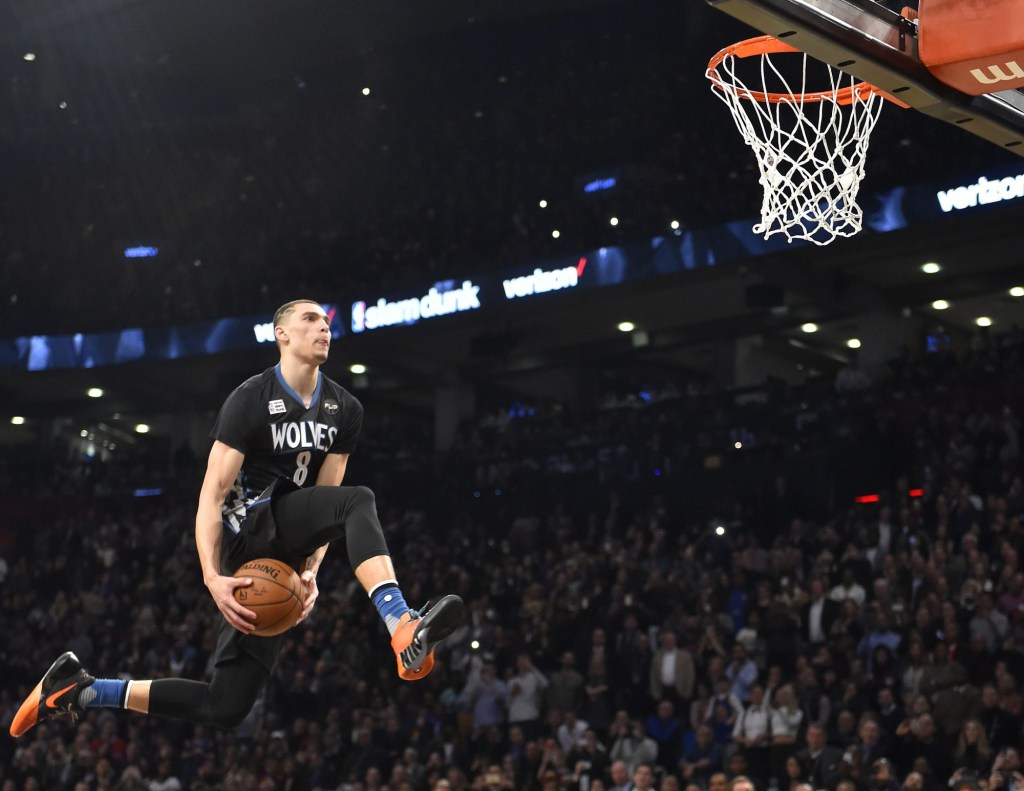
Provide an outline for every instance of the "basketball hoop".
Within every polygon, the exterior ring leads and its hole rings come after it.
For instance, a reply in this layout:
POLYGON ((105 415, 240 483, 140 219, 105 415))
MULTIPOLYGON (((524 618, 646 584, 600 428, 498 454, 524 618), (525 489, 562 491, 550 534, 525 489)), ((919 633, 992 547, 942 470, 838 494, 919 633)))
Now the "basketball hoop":
POLYGON ((706 74, 716 95, 728 105, 745 142, 755 152, 764 193, 760 220, 752 229, 766 238, 782 232, 789 242, 799 238, 821 245, 859 233, 864 214, 855 199, 865 173, 864 162, 871 132, 879 116, 883 98, 901 104, 872 85, 859 81, 824 63, 828 89, 807 92, 808 55, 771 36, 761 36, 726 47, 711 57, 706 74), (771 57, 794 52, 802 56, 799 81, 789 81, 771 57), (753 90, 737 74, 738 61, 757 57, 760 69, 750 69, 753 90))

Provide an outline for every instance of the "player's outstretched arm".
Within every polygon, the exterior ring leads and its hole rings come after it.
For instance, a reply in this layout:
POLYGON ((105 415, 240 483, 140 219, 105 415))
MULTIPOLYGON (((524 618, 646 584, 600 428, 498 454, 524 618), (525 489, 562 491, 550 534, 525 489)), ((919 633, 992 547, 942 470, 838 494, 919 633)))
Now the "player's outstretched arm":
POLYGON ((215 441, 209 455, 207 470, 199 497, 195 528, 197 548, 205 583, 215 602, 227 621, 234 627, 243 632, 251 632, 255 627, 255 613, 241 606, 233 596, 233 589, 253 583, 251 579, 241 579, 220 575, 220 556, 222 533, 222 506, 240 471, 245 455, 221 441, 215 441))

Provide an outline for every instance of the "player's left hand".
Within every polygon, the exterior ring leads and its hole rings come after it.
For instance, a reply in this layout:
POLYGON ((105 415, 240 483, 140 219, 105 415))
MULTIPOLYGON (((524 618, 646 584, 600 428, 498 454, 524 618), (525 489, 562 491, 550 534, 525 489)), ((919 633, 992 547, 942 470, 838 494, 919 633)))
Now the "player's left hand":
POLYGON ((300 623, 305 620, 312 610, 319 593, 315 575, 312 571, 306 570, 302 572, 300 579, 305 592, 304 603, 301 615, 296 622, 296 624, 300 623))

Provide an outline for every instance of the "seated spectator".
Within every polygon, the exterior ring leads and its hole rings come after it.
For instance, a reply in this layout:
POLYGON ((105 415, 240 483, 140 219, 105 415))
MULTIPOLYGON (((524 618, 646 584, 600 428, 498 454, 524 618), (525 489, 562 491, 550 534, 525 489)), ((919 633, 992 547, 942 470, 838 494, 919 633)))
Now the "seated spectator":
POLYGON ((616 739, 611 748, 610 757, 613 762, 624 762, 627 774, 632 775, 638 765, 642 763, 654 765, 657 761, 658 755, 658 747, 656 742, 646 734, 643 725, 639 720, 631 721, 629 734, 616 739))
POLYGON ((820 687, 817 673, 814 667, 808 664, 799 673, 796 689, 798 703, 803 713, 802 723, 804 728, 813 723, 818 723, 824 726, 831 720, 831 702, 829 698, 820 687))
POLYGON ((722 768, 722 748, 715 740, 711 726, 703 725, 697 729, 695 742, 685 749, 680 764, 680 768, 683 779, 688 783, 693 782, 705 785, 712 774, 722 768))
POLYGON ((843 754, 842 749, 828 745, 823 725, 815 723, 808 726, 805 733, 806 746, 797 753, 795 757, 799 764, 801 780, 811 785, 812 789, 826 789, 834 787, 838 779, 839 769, 843 754))
POLYGON ((592 729, 588 729, 584 736, 583 742, 570 750, 567 756, 567 766, 572 771, 574 784, 585 786, 589 785, 593 779, 604 777, 608 770, 610 763, 609 757, 603 745, 598 742, 596 732, 592 729))
POLYGON ((557 728, 556 737, 563 751, 567 754, 576 747, 585 744, 585 736, 590 728, 588 723, 578 718, 574 711, 568 711, 563 713, 561 722, 557 728))
POLYGON ((750 702, 751 688, 757 679, 758 671, 756 664, 748 655, 745 645, 737 641, 732 648, 732 659, 726 669, 726 676, 732 683, 730 692, 743 706, 750 702))
POLYGON ((534 665, 529 655, 521 652, 516 659, 516 672, 507 682, 508 724, 520 727, 528 740, 536 738, 539 734, 541 718, 541 710, 544 700, 544 691, 548 684, 548 680, 534 665))
MULTIPOLYGON (((944 778, 948 778, 952 772, 952 746, 937 730, 933 717, 929 714, 922 714, 902 724, 897 731, 897 740, 893 747, 893 751, 899 766, 906 772, 916 767, 919 758, 929 769, 932 776, 932 782, 941 784, 944 778)), ((926 786, 930 779, 926 777, 926 786)))
POLYGON ((856 580, 852 568, 848 567, 842 570, 841 581, 833 587, 829 593, 829 597, 834 601, 841 603, 848 599, 852 600, 859 608, 864 606, 866 599, 866 591, 856 580))
POLYGON ((797 738, 803 718, 803 711, 798 707, 794 690, 792 684, 784 684, 776 693, 771 712, 771 758, 772 774, 780 788, 788 786, 788 777, 786 771, 787 760, 797 752, 797 738))
POLYGON ((859 742, 858 725, 856 715, 848 708, 843 708, 837 713, 833 727, 828 731, 828 743, 832 745, 843 749, 859 742))
POLYGON ((627 764, 621 760, 613 760, 609 768, 609 791, 628 791, 631 783, 631 776, 627 764))
POLYGON ((747 771, 757 788, 767 789, 771 766, 771 748, 769 732, 771 711, 764 701, 765 692, 762 684, 754 684, 751 691, 751 701, 737 719, 733 731, 733 742, 744 755, 747 762, 747 771))
POLYGON ((663 700, 657 704, 655 712, 648 716, 645 722, 646 734, 656 741, 658 749, 656 764, 663 767, 674 767, 678 762, 683 730, 682 725, 675 715, 674 705, 669 700, 663 700))
POLYGON ((1008 746, 1015 746, 1019 744, 1022 731, 1022 723, 1020 717, 1012 715, 1002 708, 998 693, 994 683, 988 683, 983 686, 981 694, 982 702, 981 711, 978 717, 992 751, 997 753, 1008 746))
POLYGON ((659 648, 653 655, 650 669, 649 684, 651 698, 656 702, 666 699, 671 700, 675 706, 684 706, 693 696, 695 676, 693 655, 687 650, 678 646, 677 635, 673 629, 662 629, 659 635, 659 648))
POLYGON ((895 734, 899 726, 906 718, 906 710, 897 703, 892 687, 884 686, 877 691, 877 708, 876 712, 880 726, 885 734, 895 734))
POLYGON ((583 700, 584 679, 576 669, 576 657, 571 651, 567 651, 562 654, 560 662, 560 669, 550 675, 547 688, 547 703, 549 712, 555 711, 562 713, 569 711, 577 712, 583 700))
POLYGON ((730 681, 724 675, 715 682, 714 693, 708 702, 704 715, 704 724, 710 724, 716 720, 716 712, 719 708, 725 711, 724 724, 731 726, 742 711, 744 706, 732 692, 730 681))
POLYGON ((641 763, 635 769, 633 775, 633 783, 631 791, 655 791, 655 776, 652 764, 641 763))
POLYGON ((1008 747, 1001 750, 995 757, 987 787, 993 791, 1023 791, 1024 783, 1019 749, 1008 747))
POLYGON ((871 765, 871 787, 880 791, 899 791, 900 785, 894 774, 894 770, 893 766, 887 758, 879 758, 871 765))
POLYGON ((1002 642, 1008 631, 1009 623, 1007 616, 996 608, 992 593, 983 589, 979 594, 977 600, 977 607, 973 616, 970 621, 970 635, 982 638, 989 652, 994 652, 1002 642))
POLYGON ((969 683, 966 669, 960 662, 950 664, 950 684, 936 691, 933 696, 932 715, 940 732, 952 742, 960 732, 967 719, 976 719, 981 715, 982 703, 980 691, 969 683))

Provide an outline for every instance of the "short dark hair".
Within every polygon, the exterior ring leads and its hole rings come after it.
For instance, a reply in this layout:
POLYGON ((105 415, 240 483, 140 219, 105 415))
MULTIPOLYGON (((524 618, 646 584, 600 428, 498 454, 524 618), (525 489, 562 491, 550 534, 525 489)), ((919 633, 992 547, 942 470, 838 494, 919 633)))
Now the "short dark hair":
POLYGON ((294 310, 297 305, 304 304, 314 304, 319 306, 320 304, 317 300, 307 299, 297 299, 288 302, 280 306, 274 313, 273 322, 274 327, 280 326, 294 310))

